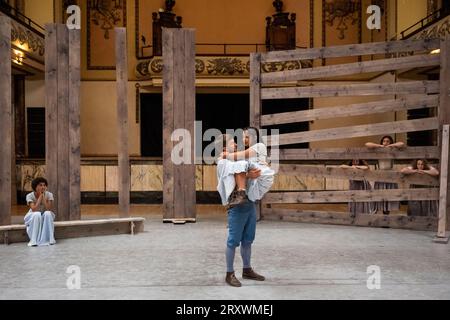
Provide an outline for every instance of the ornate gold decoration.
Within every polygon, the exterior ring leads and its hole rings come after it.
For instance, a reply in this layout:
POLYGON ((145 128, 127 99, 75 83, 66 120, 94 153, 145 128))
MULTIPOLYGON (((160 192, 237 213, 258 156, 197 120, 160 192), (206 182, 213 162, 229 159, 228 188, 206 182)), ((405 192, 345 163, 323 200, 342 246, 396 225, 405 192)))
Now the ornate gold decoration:
POLYGON ((195 69, 197 74, 200 74, 204 72, 205 70, 205 65, 204 61, 200 59, 196 59, 195 62, 196 60, 195 69))
POLYGON ((272 72, 276 72, 288 70, 294 70, 301 69, 301 63, 298 61, 285 61, 283 62, 276 62, 266 63, 262 65, 262 70, 267 73, 272 72))
POLYGON ((162 73, 163 69, 163 60, 161 59, 153 59, 150 65, 150 67, 152 72, 157 74, 162 73))
POLYGON ((18 41, 21 46, 27 45, 32 52, 36 53, 40 56, 44 56, 45 52, 45 48, 44 39, 38 35, 16 23, 12 23, 11 36, 11 41, 14 42, 18 41))
POLYGON ((122 11, 125 5, 123 0, 89 0, 89 8, 91 16, 91 22, 100 27, 104 32, 104 39, 110 39, 110 31, 121 21, 122 15, 122 11))
MULTIPOLYGON (((244 78, 249 76, 250 72, 250 65, 249 56, 229 57, 220 57, 198 56, 195 61, 195 69, 197 76, 210 77, 223 77, 238 76, 244 78)), ((163 72, 163 59, 160 57, 154 57, 153 59, 140 61, 136 67, 136 75, 140 78, 161 77, 163 72)), ((268 63, 262 64, 262 72, 264 73, 311 68, 312 64, 312 60, 298 60, 294 61, 268 63)))
POLYGON ((325 15, 325 22, 332 26, 337 24, 336 28, 339 32, 338 39, 345 39, 345 33, 348 29, 348 22, 352 25, 356 24, 360 19, 359 15, 361 7, 361 0, 324 0, 323 4, 323 8, 325 15))
POLYGON ((207 68, 208 74, 215 75, 228 75, 243 74, 246 68, 245 64, 240 59, 236 58, 215 58, 217 59, 208 60, 207 63, 208 63, 207 68))

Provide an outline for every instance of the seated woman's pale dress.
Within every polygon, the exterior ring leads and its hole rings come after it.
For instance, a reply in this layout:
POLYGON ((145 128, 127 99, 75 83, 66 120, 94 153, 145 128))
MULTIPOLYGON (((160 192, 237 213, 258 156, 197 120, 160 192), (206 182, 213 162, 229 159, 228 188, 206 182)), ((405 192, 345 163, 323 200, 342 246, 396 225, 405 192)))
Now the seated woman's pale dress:
MULTIPOLYGON (((24 218, 27 233, 30 239, 28 246, 45 246, 52 245, 56 243, 54 236, 54 224, 55 214, 50 211, 46 211, 43 203, 42 202, 39 209, 38 207, 38 211, 32 211, 31 208, 24 218)), ((27 194, 26 199, 27 205, 37 202, 34 192, 27 194)), ((45 196, 48 201, 53 201, 54 199, 53 194, 47 191, 46 190, 45 196)))

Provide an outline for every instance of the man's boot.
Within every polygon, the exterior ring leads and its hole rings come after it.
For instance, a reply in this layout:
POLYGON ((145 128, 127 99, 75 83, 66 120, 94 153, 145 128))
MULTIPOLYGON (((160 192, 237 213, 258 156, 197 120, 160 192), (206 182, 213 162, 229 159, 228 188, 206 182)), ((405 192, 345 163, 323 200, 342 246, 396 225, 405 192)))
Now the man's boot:
POLYGON ((244 268, 243 271, 243 278, 246 279, 260 281, 265 281, 265 277, 256 273, 252 268, 244 268))
POLYGON ((233 272, 227 272, 225 281, 231 286, 236 287, 241 287, 242 285, 240 281, 235 277, 235 273, 233 272))

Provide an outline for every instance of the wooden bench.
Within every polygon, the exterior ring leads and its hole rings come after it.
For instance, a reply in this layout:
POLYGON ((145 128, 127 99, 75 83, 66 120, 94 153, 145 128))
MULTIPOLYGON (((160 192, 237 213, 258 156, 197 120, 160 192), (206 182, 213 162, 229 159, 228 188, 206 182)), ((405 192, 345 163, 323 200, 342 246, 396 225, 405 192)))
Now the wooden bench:
MULTIPOLYGON (((125 234, 131 234, 133 235, 144 231, 144 226, 145 218, 123 218, 119 219, 84 220, 74 221, 55 221, 55 239, 63 239, 84 237, 99 236, 125 234)), ((0 226, 0 243, 2 242, 7 245, 12 243, 25 242, 29 241, 25 225, 9 225, 7 226, 0 226)))

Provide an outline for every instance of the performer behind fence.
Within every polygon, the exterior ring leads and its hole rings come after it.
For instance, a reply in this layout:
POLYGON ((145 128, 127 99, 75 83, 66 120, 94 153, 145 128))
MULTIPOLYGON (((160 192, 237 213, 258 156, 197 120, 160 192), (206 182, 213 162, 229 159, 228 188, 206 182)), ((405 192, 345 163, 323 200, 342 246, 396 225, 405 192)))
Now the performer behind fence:
MULTIPOLYGON (((349 202, 348 205, 350 215, 353 219, 357 214, 370 214, 376 212, 376 207, 375 203, 371 202, 349 202)), ((350 185, 349 190, 371 190, 372 188, 369 182, 365 179, 361 177, 361 180, 349 180, 350 185)), ((368 164, 365 160, 354 159, 347 164, 341 166, 341 168, 352 168, 366 171, 371 169, 368 164)))
MULTIPOLYGON (((423 200, 421 201, 408 201, 408 216, 423 216, 438 217, 438 200, 423 200)), ((439 176, 439 171, 434 167, 429 165, 425 159, 418 159, 413 161, 412 165, 401 170, 402 173, 410 175, 411 174, 426 174, 434 177, 439 176)), ((429 186, 415 185, 411 185, 410 188, 429 188, 429 186)))
MULTIPOLYGON (((384 136, 381 140, 380 144, 370 142, 366 143, 366 147, 371 149, 382 148, 395 148, 399 149, 405 146, 403 142, 394 142, 394 139, 390 136, 384 136)), ((376 207, 377 211, 382 211, 384 215, 388 215, 392 211, 398 211, 400 208, 400 202, 396 201, 381 201, 376 203, 376 207)), ((381 190, 398 189, 398 183, 380 182, 375 182, 374 189, 377 190, 381 190)), ((389 159, 378 159, 378 170, 392 170, 394 164, 393 160, 389 159)))
POLYGON ((41 177, 38 177, 32 181, 32 187, 33 191, 26 196, 26 201, 30 209, 24 218, 24 221, 26 226, 26 230, 30 240, 27 246, 43 246, 54 245, 56 242, 54 236, 54 223, 55 215, 52 211, 54 198, 51 192, 47 191, 48 183, 46 179, 41 177))

